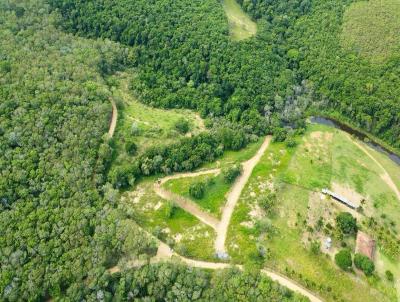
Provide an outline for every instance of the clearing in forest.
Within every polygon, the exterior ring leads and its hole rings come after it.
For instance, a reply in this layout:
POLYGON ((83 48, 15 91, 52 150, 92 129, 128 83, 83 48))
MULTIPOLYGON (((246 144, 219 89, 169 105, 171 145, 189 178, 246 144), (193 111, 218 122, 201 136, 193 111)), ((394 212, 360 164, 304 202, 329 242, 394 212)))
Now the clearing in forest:
MULTIPOLYGON (((382 179, 382 167, 370 158, 357 144, 365 144, 350 137, 344 132, 321 125, 309 125, 306 134, 302 137, 297 137, 297 147, 289 148, 283 143, 272 143, 255 168, 240 198, 233 215, 226 244, 229 254, 234 261, 246 261, 260 263, 296 280, 311 290, 318 293, 328 301, 340 300, 351 301, 396 301, 396 292, 392 283, 385 278, 385 270, 391 270, 397 281, 400 276, 397 265, 400 255, 396 248, 399 230, 400 206, 393 189, 382 179), (362 275, 345 272, 338 268, 332 258, 336 252, 345 246, 354 252, 355 238, 348 236, 341 238, 337 231, 336 218, 341 211, 351 212, 358 220, 359 227, 378 240, 378 252, 376 259, 378 282, 376 277, 366 277, 362 275), (359 212, 352 211, 321 193, 321 189, 325 187, 337 191, 361 203, 363 209, 359 212), (332 238, 332 246, 328 250, 324 248, 325 239, 332 238), (368 224, 372 217, 374 224, 368 224)), ((399 179, 393 171, 398 173, 395 162, 381 161, 395 183, 399 187, 399 179)), ((382 158, 377 156, 380 163, 382 158)))
POLYGON ((347 10, 344 16, 342 39, 342 43, 345 48, 355 51, 372 60, 378 62, 382 61, 391 56, 394 52, 400 48, 400 0, 372 0, 368 1, 363 1, 352 3, 347 10))
POLYGON ((238 41, 246 39, 251 37, 255 35, 257 31, 257 25, 242 9, 238 3, 234 0, 223 0, 222 4, 228 18, 230 30, 231 35, 234 40, 238 41))

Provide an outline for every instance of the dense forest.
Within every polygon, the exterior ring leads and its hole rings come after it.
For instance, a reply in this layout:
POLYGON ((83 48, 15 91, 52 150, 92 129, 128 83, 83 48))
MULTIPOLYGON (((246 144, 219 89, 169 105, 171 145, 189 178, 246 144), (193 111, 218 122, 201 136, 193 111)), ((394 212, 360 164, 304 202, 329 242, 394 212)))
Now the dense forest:
MULTIPOLYGON (((285 17, 289 19, 297 18, 293 25, 287 33, 287 40, 288 46, 297 57, 297 63, 294 70, 299 78, 306 79, 312 83, 315 89, 315 97, 319 99, 326 99, 326 105, 323 109, 325 114, 345 120, 351 124, 377 136, 396 148, 400 148, 400 114, 399 91, 400 59, 399 53, 395 51, 386 56, 383 60, 376 60, 363 54, 363 45, 352 45, 348 47, 343 47, 346 43, 342 36, 342 29, 345 12, 353 1, 346 0, 342 1, 312 1, 304 0, 299 4, 295 1, 288 1, 284 6, 291 6, 290 12, 285 17), (298 18, 299 14, 305 11, 310 11, 298 18)), ((241 1, 244 9, 255 18, 265 20, 270 23, 274 23, 277 13, 282 11, 281 5, 270 5, 268 1, 257 0, 251 1, 241 1)), ((382 43, 381 47, 399 49, 394 36, 387 37, 392 45, 384 45, 384 33, 380 33, 383 40, 377 41, 365 34, 365 44, 372 43, 382 43)), ((358 28, 360 35, 375 29, 363 28, 358 28)), ((377 8, 374 14, 383 19, 384 14, 380 15, 377 8)), ((360 24, 351 24, 354 29, 360 24)), ((393 25, 382 23, 382 27, 393 25)), ((375 47, 368 44, 369 49, 375 47)))
POLYGON ((204 115, 221 115, 244 125, 250 125, 255 133, 260 134, 285 126, 293 126, 293 120, 298 120, 298 116, 288 108, 301 114, 311 103, 309 99, 294 97, 294 88, 305 80, 316 90, 312 100, 313 105, 322 104, 324 113, 346 118, 348 122, 373 134, 395 147, 399 147, 400 124, 398 96, 398 55, 394 55, 381 64, 375 64, 362 57, 353 49, 349 50, 342 47, 340 35, 344 11, 351 1, 311 1, 307 0, 279 1, 239 1, 245 10, 259 21, 258 37, 239 43, 229 40, 227 23, 218 1, 192 1, 189 6, 187 1, 119 1, 117 5, 112 1, 101 1, 51 0, 52 5, 59 8, 64 17, 63 26, 69 31, 87 36, 108 38, 133 47, 136 57, 131 62, 132 66, 140 67, 138 81, 133 87, 142 101, 157 106, 194 108, 204 115))
MULTIPOLYGON (((2 42, 0 48, 0 202, 0 301, 43 301, 48 299, 77 301, 82 299, 89 300, 108 301, 114 297, 119 301, 137 299, 181 301, 204 300, 256 300, 267 296, 272 301, 301 301, 305 300, 259 274, 229 271, 213 274, 176 265, 157 265, 134 269, 112 275, 107 271, 124 255, 131 257, 147 257, 155 254, 156 242, 140 229, 126 213, 118 208, 119 193, 107 181, 107 172, 112 154, 112 147, 106 134, 111 113, 110 99, 112 95, 107 79, 109 75, 134 63, 138 51, 106 40, 84 39, 63 32, 56 26, 62 20, 43 1, 3 1, 0 6, 0 35, 2 42)), ((233 149, 244 143, 239 139, 233 149)))
POLYGON ((171 264, 148 265, 111 275, 108 271, 124 255, 148 257, 155 254, 156 242, 136 225, 127 213, 118 208, 119 189, 131 186, 137 178, 146 175, 194 169, 206 161, 213 161, 226 150, 239 150, 258 135, 275 132, 277 140, 285 140, 293 131, 304 128, 304 118, 310 107, 332 115, 338 114, 396 147, 400 147, 399 70, 399 56, 394 55, 381 64, 374 64, 356 53, 341 47, 339 33, 345 7, 350 1, 317 0, 267 1, 238 1, 258 23, 259 29, 256 37, 240 42, 230 40, 228 23, 218 0, 120 0, 48 0, 7 0, 0 2, 0 191, 0 301, 42 301, 50 298, 71 300, 128 301, 141 298, 147 301, 190 301, 194 300, 241 301, 304 301, 300 297, 257 273, 229 270, 213 273, 171 264), (113 167, 113 145, 106 135, 111 114, 112 85, 108 77, 122 69, 138 74, 130 84, 133 94, 146 104, 164 108, 191 108, 210 121, 210 131, 167 146, 156 146, 139 155, 133 165, 113 167))

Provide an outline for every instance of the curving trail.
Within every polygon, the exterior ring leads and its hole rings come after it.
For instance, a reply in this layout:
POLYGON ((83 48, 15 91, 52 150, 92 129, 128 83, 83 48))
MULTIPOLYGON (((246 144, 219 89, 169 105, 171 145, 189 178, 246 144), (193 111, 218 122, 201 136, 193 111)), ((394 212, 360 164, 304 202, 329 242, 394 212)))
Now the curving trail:
POLYGON ((400 191, 394 182, 390 175, 380 162, 368 151, 367 147, 364 146, 355 140, 351 139, 350 135, 346 135, 348 138, 350 140, 361 150, 379 166, 383 173, 380 176, 382 180, 386 183, 395 194, 396 195, 398 200, 400 201, 400 191))
MULTIPOLYGON (((215 229, 217 233, 217 238, 215 244, 216 252, 221 252, 226 253, 225 248, 226 235, 234 209, 240 197, 242 191, 251 175, 252 171, 259 161, 269 145, 271 141, 271 136, 267 136, 256 154, 250 159, 243 163, 243 172, 235 182, 228 194, 227 201, 223 209, 221 221, 219 221, 214 217, 202 210, 198 205, 191 201, 167 190, 161 186, 169 180, 187 177, 194 177, 207 174, 213 174, 218 175, 221 169, 214 169, 206 170, 190 173, 181 173, 165 177, 157 181, 154 185, 154 189, 157 195, 167 200, 174 202, 179 206, 199 219, 199 220, 215 229)), ((184 263, 188 266, 214 270, 235 267, 243 270, 243 266, 224 263, 200 261, 184 257, 176 253, 166 244, 149 234, 153 238, 158 242, 158 250, 156 255, 149 260, 132 260, 127 263, 126 267, 131 268, 176 259, 184 263)), ((311 302, 323 302, 323 300, 296 282, 280 274, 268 269, 262 269, 261 273, 282 285, 309 298, 311 302)), ((118 265, 109 269, 110 274, 118 272, 122 269, 118 265)))
POLYGON ((175 179, 187 177, 194 177, 206 174, 216 174, 220 173, 220 169, 213 169, 190 173, 181 173, 165 177, 154 184, 154 189, 157 195, 164 199, 174 202, 179 206, 197 218, 204 223, 212 227, 216 232, 215 250, 217 254, 226 254, 225 244, 228 227, 235 207, 240 197, 241 193, 247 182, 253 170, 269 145, 271 140, 271 136, 267 136, 256 154, 250 159, 242 164, 243 171, 233 185, 227 196, 227 201, 223 208, 222 212, 221 221, 219 221, 213 216, 201 209, 196 203, 171 192, 163 188, 162 185, 171 179, 175 179))
POLYGON ((112 106, 112 115, 110 123, 109 131, 108 132, 109 137, 112 138, 114 134, 116 128, 118 115, 118 111, 114 100, 112 99, 110 99, 112 106))
MULTIPOLYGON (((159 244, 157 255, 153 257, 147 261, 134 261, 128 262, 127 267, 129 268, 140 267, 149 264, 155 264, 161 262, 169 261, 175 259, 182 262, 188 266, 206 269, 216 270, 221 269, 225 269, 233 267, 239 268, 241 271, 245 268, 241 265, 233 265, 226 263, 218 263, 202 261, 195 260, 184 257, 178 254, 171 250, 169 246, 162 242, 158 240, 159 244)), ((311 302, 323 302, 323 300, 311 292, 294 281, 288 278, 273 271, 266 269, 262 269, 261 273, 267 276, 274 281, 288 288, 293 291, 301 294, 304 296, 308 297, 311 302)), ((108 270, 112 274, 120 271, 121 267, 116 266, 108 270)))
POLYGON ((192 177, 208 174, 216 174, 220 173, 220 169, 213 169, 191 173, 181 173, 170 176, 165 177, 159 181, 155 183, 154 187, 155 193, 162 198, 170 201, 176 203, 180 207, 191 214, 196 217, 201 221, 216 230, 219 222, 215 217, 208 213, 204 211, 194 202, 179 195, 173 193, 163 188, 162 185, 168 181, 174 179, 192 177))
POLYGON ((271 141, 271 136, 267 136, 259 149, 255 155, 250 159, 242 164, 243 172, 238 178, 235 182, 232 188, 228 194, 227 201, 225 205, 222 213, 221 220, 216 231, 217 231, 217 237, 215 243, 215 249, 217 253, 226 253, 225 244, 227 232, 232 215, 235 207, 240 197, 242 191, 251 175, 252 171, 259 161, 269 145, 271 141))

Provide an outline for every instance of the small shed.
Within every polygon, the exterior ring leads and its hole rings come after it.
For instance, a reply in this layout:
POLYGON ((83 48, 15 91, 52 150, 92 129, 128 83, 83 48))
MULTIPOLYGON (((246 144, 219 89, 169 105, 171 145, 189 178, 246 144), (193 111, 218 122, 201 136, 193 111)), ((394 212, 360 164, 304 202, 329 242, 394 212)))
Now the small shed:
POLYGON ((323 190, 322 188, 322 193, 328 195, 329 195, 334 199, 340 202, 348 207, 352 209, 357 209, 357 206, 351 202, 346 198, 340 195, 325 188, 323 190))
POLYGON ((372 260, 373 262, 375 252, 376 244, 375 240, 365 233, 364 232, 358 231, 357 235, 355 252, 366 256, 372 260))
POLYGON ((327 237, 324 242, 325 249, 328 250, 331 248, 332 244, 332 239, 329 237, 327 237))

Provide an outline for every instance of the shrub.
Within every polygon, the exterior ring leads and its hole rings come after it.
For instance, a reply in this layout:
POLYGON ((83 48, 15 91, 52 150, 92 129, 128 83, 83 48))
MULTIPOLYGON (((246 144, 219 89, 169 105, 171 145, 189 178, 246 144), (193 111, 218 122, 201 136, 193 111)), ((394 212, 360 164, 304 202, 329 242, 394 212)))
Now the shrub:
POLYGON ((224 170, 223 171, 223 177, 225 182, 228 183, 233 183, 237 177, 241 174, 242 170, 240 165, 235 165, 231 167, 224 170))
POLYGON ((189 130, 189 122, 183 118, 181 118, 177 120, 174 126, 175 126, 175 129, 182 134, 186 134, 189 130))
POLYGON ((336 218, 336 222, 339 229, 343 234, 348 234, 346 235, 354 234, 356 233, 358 228, 356 219, 349 213, 347 212, 341 212, 336 218))
POLYGON ((342 269, 347 271, 351 270, 352 264, 352 259, 350 251, 348 249, 344 249, 340 251, 335 255, 335 263, 342 269))
POLYGON ((203 197, 204 197, 206 186, 204 182, 195 182, 197 183, 192 183, 189 188, 189 192, 190 196, 196 199, 200 199, 203 197))
POLYGON ((386 277, 388 281, 392 282, 394 281, 394 277, 393 273, 389 270, 386 270, 385 273, 386 277))
POLYGON ((364 275, 370 276, 374 272, 375 268, 374 264, 369 258, 364 255, 356 253, 354 257, 354 263, 357 268, 361 270, 366 274, 364 275))
POLYGON ((273 193, 271 193, 261 197, 258 201, 258 205, 268 214, 272 214, 273 212, 274 207, 276 203, 276 195, 273 193))
POLYGON ((130 155, 135 155, 137 150, 137 146, 135 142, 131 140, 127 140, 126 145, 125 143, 125 148, 126 152, 130 155))

